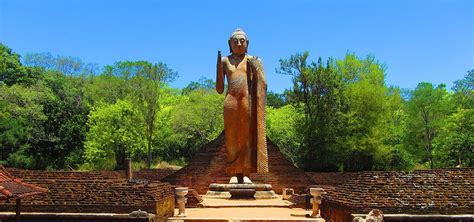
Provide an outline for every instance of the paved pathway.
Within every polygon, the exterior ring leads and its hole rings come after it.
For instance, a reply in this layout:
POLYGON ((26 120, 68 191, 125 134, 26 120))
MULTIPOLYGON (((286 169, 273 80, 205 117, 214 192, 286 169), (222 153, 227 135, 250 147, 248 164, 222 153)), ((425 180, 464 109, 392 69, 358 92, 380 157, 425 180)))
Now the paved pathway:
MULTIPOLYGON (((187 221, 185 222, 198 221, 324 221, 324 220, 312 218, 307 218, 303 216, 291 216, 292 212, 301 215, 312 213, 310 211, 306 211, 302 209, 296 208, 291 209, 289 208, 265 207, 227 207, 225 208, 194 208, 186 209, 186 218, 181 218, 177 217, 169 218, 167 222, 187 221)), ((175 215, 178 215, 178 210, 176 208, 175 215)))
MULTIPOLYGON (((206 198, 204 195, 202 204, 204 208, 186 208, 186 217, 182 218, 178 217, 169 218, 167 222, 192 222, 211 221, 215 222, 220 221, 289 221, 316 221, 320 222, 324 221, 323 219, 309 218, 305 216, 311 214, 311 212, 300 208, 289 208, 293 205, 291 202, 280 199, 254 200, 239 200, 217 199, 206 198)), ((178 209, 175 209, 175 215, 178 215, 178 209)))

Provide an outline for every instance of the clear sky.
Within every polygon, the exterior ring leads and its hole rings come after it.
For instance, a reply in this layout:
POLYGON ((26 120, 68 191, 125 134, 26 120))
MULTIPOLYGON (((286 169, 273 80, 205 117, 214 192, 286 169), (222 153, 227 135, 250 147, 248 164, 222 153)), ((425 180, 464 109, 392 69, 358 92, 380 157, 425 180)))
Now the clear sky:
POLYGON ((161 61, 179 73, 179 77, 171 86, 182 87, 192 81, 196 81, 202 76, 214 79, 217 49, 228 53, 227 39, 234 29, 240 27, 246 31, 250 39, 249 54, 261 57, 264 62, 270 91, 280 92, 291 86, 291 79, 287 76, 276 74, 275 69, 279 67, 278 59, 287 58, 294 53, 308 50, 314 60, 319 56, 341 58, 349 51, 361 57, 371 54, 387 66, 386 83, 404 88, 414 88, 419 82, 446 83, 450 89, 454 80, 462 79, 469 69, 474 69, 474 0, 395 0, 391 1, 369 0, 321 0, 205 1, 185 1, 179 0, 157 1, 133 0, 128 1, 104 0, 0 0, 0 41, 22 55, 31 52, 50 52, 54 55, 72 56, 101 65, 111 64, 121 60, 148 60, 154 62, 161 61))

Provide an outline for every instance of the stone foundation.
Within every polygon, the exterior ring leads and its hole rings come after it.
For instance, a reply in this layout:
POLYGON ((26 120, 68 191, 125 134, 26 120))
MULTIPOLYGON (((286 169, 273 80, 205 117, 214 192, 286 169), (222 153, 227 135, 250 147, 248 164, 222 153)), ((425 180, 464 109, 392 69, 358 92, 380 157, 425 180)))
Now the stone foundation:
MULTIPOLYGON (((105 174, 98 172, 59 172, 37 171, 27 171, 15 170, 12 174, 19 172, 26 172, 25 177, 21 178, 24 182, 30 183, 48 189, 47 193, 22 198, 21 212, 72 213, 106 213, 127 214, 133 211, 140 209, 149 213, 155 214, 157 218, 166 218, 172 216, 174 205, 174 196, 170 184, 157 181, 153 182, 142 180, 139 182, 130 182, 122 177, 116 178, 117 173, 112 172, 105 174), (31 174, 31 178, 26 176, 31 174)), ((0 212, 15 212, 15 201, 0 200, 0 212)))

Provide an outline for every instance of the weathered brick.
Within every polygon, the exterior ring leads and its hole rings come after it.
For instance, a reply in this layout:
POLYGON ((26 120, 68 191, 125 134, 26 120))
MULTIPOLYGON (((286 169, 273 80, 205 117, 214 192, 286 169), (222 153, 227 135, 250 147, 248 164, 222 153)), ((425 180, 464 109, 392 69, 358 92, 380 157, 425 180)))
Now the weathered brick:
MULTIPOLYGON (((211 183, 228 183, 230 178, 226 173, 226 152, 224 138, 222 133, 218 138, 203 146, 194 157, 190 160, 189 164, 180 170, 162 179, 172 184, 186 186, 194 189, 200 194, 205 194, 211 183)), ((269 173, 259 174, 255 173, 250 175, 250 179, 255 183, 271 184, 275 192, 280 193, 284 187, 294 188, 296 192, 301 192, 314 182, 302 170, 297 168, 283 156, 276 144, 275 144, 267 137, 267 142, 269 166, 269 173)))

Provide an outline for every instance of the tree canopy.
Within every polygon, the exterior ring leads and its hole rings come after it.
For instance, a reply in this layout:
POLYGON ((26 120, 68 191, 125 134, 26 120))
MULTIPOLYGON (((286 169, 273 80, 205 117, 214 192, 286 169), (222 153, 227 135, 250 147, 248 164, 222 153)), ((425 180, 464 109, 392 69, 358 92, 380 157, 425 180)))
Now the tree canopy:
MULTIPOLYGON (((163 62, 137 61, 120 61, 103 67, 68 56, 54 56, 49 53, 30 53, 22 57, 0 43, 0 163, 8 166, 32 169, 123 169, 125 158, 131 158, 137 167, 152 167, 162 161, 183 165, 205 144, 220 135, 223 130, 223 106, 224 96, 215 92, 213 80, 201 78, 180 89, 168 86, 178 75, 163 62)), ((450 91, 444 84, 435 85, 428 82, 421 82, 413 91, 385 84, 386 66, 373 56, 359 57, 350 52, 340 59, 332 58, 310 61, 308 52, 294 54, 280 61, 279 73, 292 76, 292 83, 283 93, 267 92, 266 124, 268 137, 278 144, 283 154, 297 166, 309 171, 404 170, 446 167, 474 167, 474 70, 469 70, 464 78, 456 81, 450 91)))

